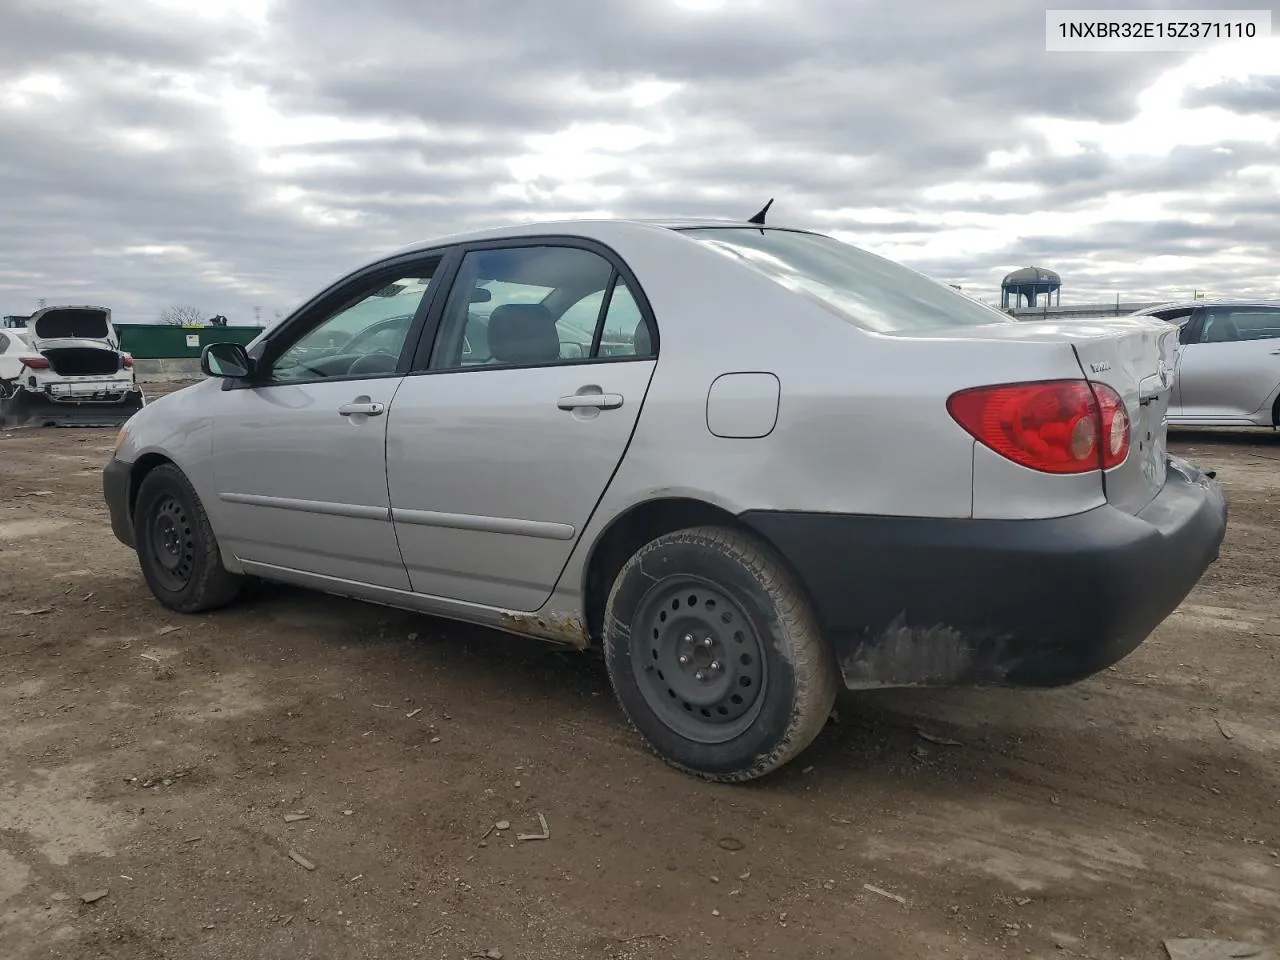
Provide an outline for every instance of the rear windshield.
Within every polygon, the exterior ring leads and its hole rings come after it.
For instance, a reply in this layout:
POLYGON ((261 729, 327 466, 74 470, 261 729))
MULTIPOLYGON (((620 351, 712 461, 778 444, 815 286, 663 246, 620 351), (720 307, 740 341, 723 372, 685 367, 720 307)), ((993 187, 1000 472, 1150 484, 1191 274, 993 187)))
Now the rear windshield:
POLYGON ((1011 317, 972 299, 939 282, 893 262, 825 236, 789 230, 715 227, 685 229, 680 232, 757 270, 791 290, 806 295, 853 324, 873 332, 885 332, 1015 322, 1011 317))

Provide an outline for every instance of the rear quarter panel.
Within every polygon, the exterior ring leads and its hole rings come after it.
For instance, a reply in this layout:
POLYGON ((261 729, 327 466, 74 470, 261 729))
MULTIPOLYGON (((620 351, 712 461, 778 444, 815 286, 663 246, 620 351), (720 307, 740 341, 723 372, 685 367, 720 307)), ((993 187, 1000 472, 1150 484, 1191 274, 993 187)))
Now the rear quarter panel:
MULTIPOLYGON (((679 495, 699 499, 734 513, 752 509, 963 518, 973 515, 974 440, 951 419, 945 405, 950 392, 978 383, 1082 376, 1070 345, 1048 350, 1043 343, 975 343, 913 336, 910 340, 866 333, 814 302, 688 239, 672 237, 659 227, 650 236, 632 226, 631 231, 601 229, 597 238, 613 247, 634 271, 654 311, 660 334, 659 359, 630 448, 560 580, 562 590, 574 592, 592 544, 616 515, 649 500, 679 495), (718 375, 743 371, 772 372, 782 384, 777 424, 767 438, 717 439, 706 427, 707 392, 718 375)), ((1034 479, 1016 474, 1011 486, 1022 484, 1017 510, 1056 516, 1096 505, 1102 495, 1100 482, 1062 484, 1055 498, 1032 505, 1034 479)))

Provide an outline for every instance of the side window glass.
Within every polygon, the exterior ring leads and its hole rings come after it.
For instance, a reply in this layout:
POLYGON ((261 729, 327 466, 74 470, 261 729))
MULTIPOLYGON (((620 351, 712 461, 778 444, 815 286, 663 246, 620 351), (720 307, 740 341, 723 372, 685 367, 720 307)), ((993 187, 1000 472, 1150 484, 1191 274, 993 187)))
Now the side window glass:
POLYGON ((3 353, 7 351, 9 346, 9 338, 4 334, 0 332, 0 353, 3 353))
POLYGON ((556 320, 557 334, 560 339, 562 359, 577 359, 590 357, 594 335, 606 291, 602 290, 584 297, 570 307, 556 320))
POLYGON ((612 264, 595 253, 575 247, 535 246, 473 251, 465 255, 447 305, 431 366, 435 369, 468 369, 473 367, 553 364, 589 358, 600 302, 613 274, 612 264))
POLYGON ((599 356, 653 356, 653 347, 651 334, 632 293, 624 280, 619 276, 614 287, 604 320, 599 349, 599 356))
POLYGON ((1244 310, 1232 310, 1230 316, 1239 340, 1267 340, 1280 338, 1280 311, 1262 309, 1244 310))
POLYGON ((351 300, 311 328, 281 353, 270 366, 268 382, 283 383, 307 382, 331 378, 387 376, 395 373, 414 317, 428 290, 435 263, 423 268, 413 276, 380 278, 371 282, 363 289, 355 289, 351 300))

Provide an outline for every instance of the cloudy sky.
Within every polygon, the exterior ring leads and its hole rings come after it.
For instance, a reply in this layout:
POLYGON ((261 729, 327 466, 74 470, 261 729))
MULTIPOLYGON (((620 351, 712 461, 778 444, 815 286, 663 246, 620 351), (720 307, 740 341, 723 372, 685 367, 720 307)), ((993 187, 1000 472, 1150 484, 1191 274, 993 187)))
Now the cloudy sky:
MULTIPOLYGON (((1045 53, 1045 6, 1020 0, 261 0, 0 0, 0 312, 30 312, 38 301, 110 304, 119 320, 149 322, 169 303, 190 304, 240 322, 269 321, 351 265, 408 242, 476 225, 586 215, 746 217, 775 195, 771 220, 824 230, 994 300, 1005 272, 1035 262, 1064 276, 1063 302, 1238 294, 1280 296, 1280 39, 1195 53, 1045 53)), ((1080 7, 1156 7, 1140 0, 1112 5, 1095 0, 1080 7)), ((1201 0, 1196 8, 1242 6, 1201 0)))

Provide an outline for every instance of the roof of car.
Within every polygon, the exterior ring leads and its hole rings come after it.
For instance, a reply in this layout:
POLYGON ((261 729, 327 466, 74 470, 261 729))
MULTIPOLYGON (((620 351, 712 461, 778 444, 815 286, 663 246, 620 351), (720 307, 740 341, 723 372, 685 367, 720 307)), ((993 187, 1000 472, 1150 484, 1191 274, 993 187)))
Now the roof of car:
POLYGON ((1205 299, 1201 298, 1163 303, 1156 306, 1137 311, 1135 315, 1145 315, 1166 310, 1214 306, 1221 307, 1280 307, 1280 299, 1226 298, 1205 299))
POLYGON ((396 254, 405 254, 447 245, 545 234, 574 235, 590 238, 602 232, 631 229, 652 230, 683 230, 701 228, 781 229, 805 232, 815 232, 788 225, 776 224, 761 225, 743 221, 696 218, 677 219, 673 218, 576 218, 518 223, 457 233, 423 240, 403 247, 396 254))

